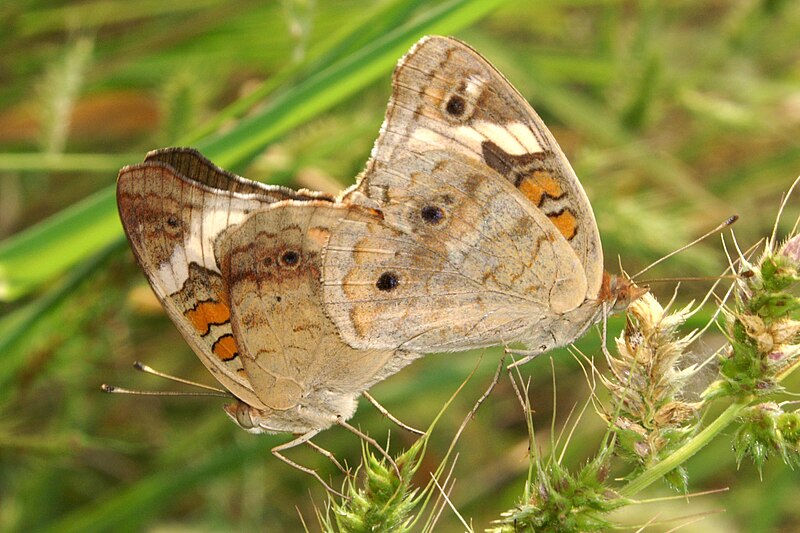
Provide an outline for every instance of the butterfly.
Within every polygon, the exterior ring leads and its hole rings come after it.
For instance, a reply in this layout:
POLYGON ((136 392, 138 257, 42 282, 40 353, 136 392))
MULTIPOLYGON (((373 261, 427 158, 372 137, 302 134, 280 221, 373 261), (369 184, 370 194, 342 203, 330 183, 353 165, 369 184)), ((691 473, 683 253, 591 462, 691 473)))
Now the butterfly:
POLYGON ((117 200, 122 224, 135 256, 167 313, 208 370, 238 400, 225 410, 240 427, 252 432, 290 432, 301 437, 272 451, 278 451, 306 441, 322 430, 350 418, 356 410, 358 396, 376 382, 398 371, 416 356, 402 351, 375 349, 356 350, 344 343, 322 309, 321 254, 331 229, 346 217, 356 221, 376 216, 370 210, 335 203, 329 195, 260 184, 221 170, 193 149, 171 148, 149 153, 143 163, 121 169, 117 184, 117 200))
POLYGON ((339 203, 364 207, 381 212, 380 221, 344 220, 334 228, 325 249, 322 276, 324 306, 345 342, 354 348, 435 352, 457 351, 519 341, 530 347, 521 363, 535 355, 571 343, 612 309, 621 308, 646 291, 625 278, 605 274, 599 233, 589 200, 556 140, 526 101, 492 65, 466 44, 452 38, 432 36, 421 39, 399 62, 393 75, 393 90, 383 125, 368 162, 356 184, 339 196, 339 203))
POLYGON ((192 149, 171 148, 150 153, 143 163, 122 169, 118 181, 118 204, 123 225, 136 257, 168 314, 206 367, 239 401, 225 409, 240 426, 252 432, 291 432, 302 436, 291 443, 305 441, 323 429, 352 416, 358 395, 425 352, 462 350, 521 340, 532 348, 526 358, 573 341, 612 308, 620 308, 645 291, 626 279, 605 274, 598 229, 587 196, 555 140, 529 105, 489 63, 467 45, 448 37, 425 37, 397 64, 387 116, 366 168, 355 185, 336 198, 320 193, 263 185, 223 171, 192 149))

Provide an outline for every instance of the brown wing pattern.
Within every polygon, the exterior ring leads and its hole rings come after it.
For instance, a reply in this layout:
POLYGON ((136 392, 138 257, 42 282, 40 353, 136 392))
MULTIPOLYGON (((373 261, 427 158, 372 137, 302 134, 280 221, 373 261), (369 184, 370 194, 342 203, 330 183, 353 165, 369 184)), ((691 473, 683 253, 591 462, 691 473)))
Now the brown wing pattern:
POLYGON ((515 340, 545 316, 572 310, 585 301, 586 281, 574 252, 546 217, 516 194, 512 185, 478 162, 444 151, 431 151, 401 160, 397 170, 385 168, 376 171, 374 183, 386 184, 381 190, 380 202, 385 221, 366 223, 362 220, 344 220, 331 237, 326 251, 323 278, 326 308, 348 343, 359 348, 399 348, 424 351, 460 350, 515 340))
POLYGON ((193 148, 177 147, 172 147, 151 151, 146 155, 145 162, 161 162, 174 169, 175 173, 217 190, 241 194, 254 194, 264 198, 268 202, 275 202, 288 199, 299 200, 313 200, 332 201, 332 197, 324 193, 305 190, 298 191, 285 187, 264 184, 234 174, 217 166, 193 148))
POLYGON ((573 170, 551 133, 531 107, 497 70, 469 46, 454 39, 434 36, 422 38, 398 64, 393 77, 393 90, 382 129, 362 178, 355 188, 344 198, 348 201, 360 202, 360 194, 379 202, 386 185, 375 178, 385 170, 398 170, 398 161, 432 150, 447 150, 482 163, 507 179, 529 203, 544 214, 568 242, 577 255, 587 278, 587 297, 597 297, 602 279, 602 252, 599 235, 590 204, 573 170))

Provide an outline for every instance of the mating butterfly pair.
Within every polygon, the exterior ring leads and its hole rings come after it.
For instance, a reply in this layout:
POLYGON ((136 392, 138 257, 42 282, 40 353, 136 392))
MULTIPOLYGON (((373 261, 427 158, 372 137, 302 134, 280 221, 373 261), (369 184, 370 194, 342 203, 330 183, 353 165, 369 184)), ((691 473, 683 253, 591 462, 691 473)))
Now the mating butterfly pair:
POLYGON ((356 184, 338 197, 259 184, 223 171, 191 149, 164 149, 149 154, 144 163, 122 169, 118 181, 118 204, 123 225, 138 260, 165 309, 206 367, 240 401, 226 410, 241 427, 256 432, 291 432, 307 438, 355 413, 357 396, 426 352, 463 350, 520 340, 530 348, 526 358, 573 341, 613 307, 622 307, 643 292, 629 281, 605 274, 598 228, 586 195, 554 138, 520 94, 483 57, 462 42, 446 37, 425 37, 401 59, 394 73, 392 97, 370 160, 356 184))

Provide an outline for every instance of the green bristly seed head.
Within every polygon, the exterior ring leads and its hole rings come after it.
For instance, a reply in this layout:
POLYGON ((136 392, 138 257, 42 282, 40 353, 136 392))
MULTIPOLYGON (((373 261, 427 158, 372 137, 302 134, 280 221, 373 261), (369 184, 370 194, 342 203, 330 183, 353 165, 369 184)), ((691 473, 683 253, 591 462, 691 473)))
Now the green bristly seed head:
POLYGON ((495 522, 498 526, 489 530, 495 533, 522 532, 557 531, 567 533, 606 531, 615 525, 605 518, 608 513, 629 503, 626 499, 620 497, 604 485, 607 474, 610 448, 604 447, 603 451, 576 474, 572 474, 552 458, 544 465, 536 458, 531 458, 535 463, 533 474, 526 491, 528 497, 514 508, 501 514, 503 518, 495 522))
POLYGON ((424 439, 420 439, 417 443, 396 459, 401 475, 399 480, 394 469, 384 460, 379 460, 365 445, 362 456, 363 486, 359 487, 352 478, 347 479, 345 493, 350 500, 333 501, 329 506, 329 516, 322 521, 325 531, 332 531, 352 533, 385 531, 400 532, 410 531, 421 496, 411 483, 413 476, 420 464, 418 456, 424 439), (330 519, 330 513, 333 514, 335 525, 330 519))
POLYGON ((737 463, 748 457, 753 461, 760 473, 766 460, 772 456, 779 456, 790 467, 800 466, 800 412, 783 412, 780 406, 774 403, 763 403, 749 408, 742 416, 742 424, 734 436, 733 447, 736 453, 737 463))
POLYGON ((729 396, 738 398, 761 397, 779 391, 778 374, 795 363, 800 351, 800 300, 796 293, 797 283, 800 279, 800 236, 794 236, 776 251, 769 245, 756 265, 747 265, 740 273, 738 290, 734 306, 727 314, 728 332, 730 347, 722 356, 720 363, 720 379, 709 386, 703 395, 707 399, 729 396))

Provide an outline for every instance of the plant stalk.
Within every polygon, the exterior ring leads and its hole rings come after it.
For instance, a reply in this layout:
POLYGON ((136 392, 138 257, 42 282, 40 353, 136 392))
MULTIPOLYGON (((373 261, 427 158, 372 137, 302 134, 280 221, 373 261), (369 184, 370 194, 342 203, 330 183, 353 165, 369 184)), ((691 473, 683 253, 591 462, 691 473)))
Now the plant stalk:
POLYGON ((750 403, 750 399, 732 403, 718 418, 671 455, 647 470, 624 486, 619 492, 620 496, 627 497, 633 496, 682 464, 708 444, 711 440, 729 425, 750 403))

